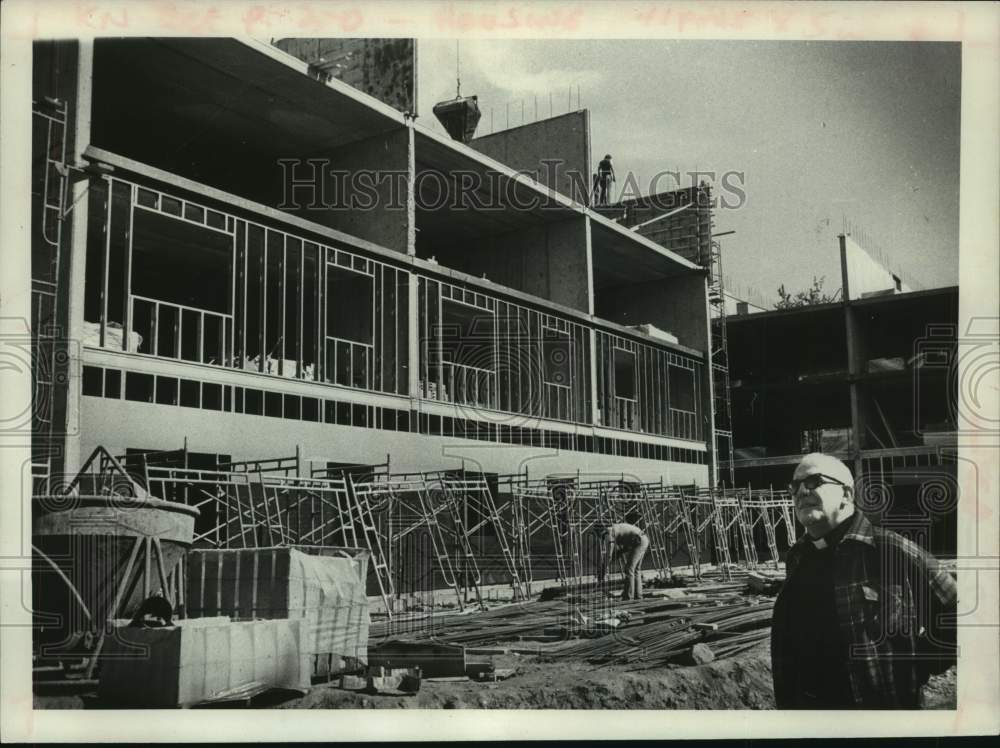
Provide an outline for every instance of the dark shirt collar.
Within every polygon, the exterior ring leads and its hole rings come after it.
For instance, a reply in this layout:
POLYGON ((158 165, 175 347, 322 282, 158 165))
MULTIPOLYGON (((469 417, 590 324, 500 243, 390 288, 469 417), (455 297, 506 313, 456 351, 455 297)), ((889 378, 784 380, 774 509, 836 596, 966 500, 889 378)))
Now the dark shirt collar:
POLYGON ((847 533, 853 523, 854 515, 853 515, 841 523, 821 538, 817 539, 810 538, 810 542, 816 549, 822 549, 835 547, 847 533))

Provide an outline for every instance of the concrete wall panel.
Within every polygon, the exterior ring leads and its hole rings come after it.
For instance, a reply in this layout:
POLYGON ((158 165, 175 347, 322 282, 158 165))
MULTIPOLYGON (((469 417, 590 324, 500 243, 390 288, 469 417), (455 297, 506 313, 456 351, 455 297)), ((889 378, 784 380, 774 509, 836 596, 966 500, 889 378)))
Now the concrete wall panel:
POLYGON ((352 235, 405 254, 408 247, 409 134, 406 129, 378 136, 336 150, 328 154, 330 172, 346 171, 349 175, 345 178, 327 176, 325 200, 336 208, 317 211, 305 208, 296 212, 302 217, 315 221, 352 235))
POLYGON ((474 139, 468 144, 473 148, 517 170, 531 173, 537 181, 565 195, 584 203, 588 202, 593 167, 590 151, 590 125, 589 110, 582 110, 512 128, 474 139))
POLYGON ((681 344, 704 351, 709 349, 709 335, 708 312, 706 297, 706 277, 698 272, 666 279, 602 290, 596 294, 596 315, 610 321, 629 326, 649 323, 676 336, 681 344))
MULTIPOLYGON (((880 292, 897 293, 896 278, 891 271, 887 269, 872 257, 848 235, 841 239, 844 255, 844 264, 847 276, 846 283, 850 299, 857 299, 867 294, 880 292)), ((901 283, 898 292, 908 292, 910 288, 901 283)))
POLYGON ((589 313, 590 309, 590 290, 586 219, 582 216, 460 244, 435 244, 435 257, 439 264, 479 277, 484 276, 493 282, 589 313))

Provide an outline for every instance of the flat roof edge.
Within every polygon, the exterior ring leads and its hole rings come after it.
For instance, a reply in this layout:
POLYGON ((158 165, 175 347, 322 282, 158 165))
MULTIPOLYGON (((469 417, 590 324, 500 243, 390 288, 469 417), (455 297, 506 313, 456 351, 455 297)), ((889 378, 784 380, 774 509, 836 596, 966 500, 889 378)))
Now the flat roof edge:
POLYGON ((406 127, 410 117, 376 98, 334 77, 321 79, 309 74, 310 65, 291 54, 272 45, 250 37, 229 37, 235 41, 258 53, 268 57, 340 94, 344 95, 376 112, 393 120, 401 127, 406 127))
MULTIPOLYGON (((959 286, 955 285, 931 289, 925 289, 883 296, 876 296, 851 300, 846 304, 852 307, 899 303, 937 296, 944 296, 959 293, 959 286)), ((821 304, 813 304, 781 309, 773 309, 745 314, 727 314, 727 325, 762 319, 826 311, 845 306, 845 302, 837 301, 821 304)))

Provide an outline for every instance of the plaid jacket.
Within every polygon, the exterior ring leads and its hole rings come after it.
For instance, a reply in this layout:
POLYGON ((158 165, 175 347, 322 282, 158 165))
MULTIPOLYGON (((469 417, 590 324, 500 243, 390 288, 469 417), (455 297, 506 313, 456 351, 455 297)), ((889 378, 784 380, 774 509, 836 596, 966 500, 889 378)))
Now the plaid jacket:
MULTIPOLYGON (((956 584, 950 573, 939 568, 936 559, 915 544, 891 530, 876 527, 860 512, 856 512, 844 536, 834 549, 835 595, 839 628, 849 652, 847 667, 853 698, 859 709, 919 708, 919 691, 931 673, 945 671, 955 660, 955 632, 956 584)), ((772 670, 777 708, 803 707, 795 690, 797 661, 789 646, 788 627, 796 624, 789 620, 789 604, 784 587, 775 602, 771 638, 772 670)), ((795 575, 809 536, 803 536, 789 551, 786 562, 786 579, 795 575)))

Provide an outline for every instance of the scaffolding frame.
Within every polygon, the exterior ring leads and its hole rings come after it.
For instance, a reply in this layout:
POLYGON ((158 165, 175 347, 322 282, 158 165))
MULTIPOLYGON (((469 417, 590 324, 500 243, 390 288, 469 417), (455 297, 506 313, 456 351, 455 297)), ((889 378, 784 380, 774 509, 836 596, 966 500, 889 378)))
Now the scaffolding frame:
POLYGON ((763 535, 766 563, 778 569, 780 558, 779 530, 784 523, 787 544, 795 541, 796 529, 790 496, 771 490, 704 488, 632 481, 624 475, 584 480, 578 473, 529 479, 527 472, 496 477, 495 485, 481 472, 450 470, 409 473, 391 473, 389 459, 378 465, 343 465, 322 461, 303 462, 300 455, 223 463, 212 469, 189 468, 185 449, 131 454, 118 459, 101 450, 83 468, 95 471, 88 480, 114 493, 151 495, 199 508, 194 543, 215 548, 247 548, 311 546, 359 548, 370 552, 369 571, 391 619, 403 594, 452 591, 460 611, 470 604, 483 607, 484 571, 510 588, 514 600, 527 600, 540 575, 569 588, 582 584, 605 550, 590 531, 618 521, 639 525, 650 538, 649 560, 653 571, 664 581, 674 577, 673 558, 685 548, 692 574, 700 579, 710 559, 727 582, 736 568, 757 569, 762 563, 756 536, 763 535), (404 575, 416 573, 418 567, 426 572, 405 591, 404 575), (309 475, 298 474, 306 464, 309 475))
POLYGON ((711 314, 711 363, 713 378, 713 404, 715 447, 715 455, 713 460, 716 484, 734 485, 732 415, 728 352, 726 297, 723 276, 721 243, 712 237, 709 268, 709 298, 711 314), (728 467, 724 477, 721 466, 723 461, 728 467))

